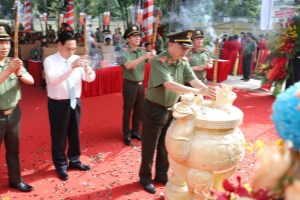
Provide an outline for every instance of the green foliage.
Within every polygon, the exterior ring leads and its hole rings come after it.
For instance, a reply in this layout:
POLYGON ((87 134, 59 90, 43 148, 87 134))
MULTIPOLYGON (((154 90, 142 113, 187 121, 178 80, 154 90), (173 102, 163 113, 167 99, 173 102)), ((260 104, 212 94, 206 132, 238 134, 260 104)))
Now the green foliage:
POLYGON ((111 18, 112 17, 119 17, 121 16, 121 12, 120 7, 118 0, 108 0, 110 1, 104 0, 91 0, 87 6, 86 5, 85 11, 94 18, 99 16, 100 15, 102 16, 105 11, 110 11, 111 18))
POLYGON ((226 1, 222 0, 214 0, 215 9, 214 12, 214 16, 223 16, 230 17, 247 16, 256 17, 260 15, 261 0, 228 0, 227 4, 226 1))

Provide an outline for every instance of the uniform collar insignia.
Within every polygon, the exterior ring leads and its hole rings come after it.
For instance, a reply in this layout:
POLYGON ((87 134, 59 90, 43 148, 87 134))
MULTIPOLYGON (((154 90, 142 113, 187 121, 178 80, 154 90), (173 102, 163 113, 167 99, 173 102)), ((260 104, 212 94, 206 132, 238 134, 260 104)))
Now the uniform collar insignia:
POLYGON ((168 58, 166 57, 168 56, 164 56, 160 58, 160 61, 162 64, 166 62, 168 58))
POLYGON ((134 49, 130 47, 130 52, 137 52, 139 50, 139 46, 137 49, 134 49))

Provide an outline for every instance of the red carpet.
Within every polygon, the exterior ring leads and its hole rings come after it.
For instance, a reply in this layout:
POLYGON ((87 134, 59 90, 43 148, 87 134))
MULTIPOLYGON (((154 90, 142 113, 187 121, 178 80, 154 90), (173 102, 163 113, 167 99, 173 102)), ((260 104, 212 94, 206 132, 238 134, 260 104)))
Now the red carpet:
MULTIPOLYGON (((95 200, 118 199, 163 199, 164 194, 163 185, 156 185, 158 190, 157 194, 153 195, 144 192, 138 181, 138 171, 140 163, 140 143, 135 141, 136 146, 130 147, 123 145, 122 140, 121 120, 122 114, 122 97, 121 93, 83 99, 83 111, 81 127, 81 144, 82 154, 81 159, 83 162, 92 166, 92 170, 87 172, 69 171, 69 180, 65 182, 59 180, 53 166, 51 158, 50 132, 48 120, 46 92, 38 88, 23 85, 23 98, 20 104, 23 112, 21 130, 21 151, 20 155, 21 159, 22 175, 25 181, 34 186, 35 190, 30 193, 21 193, 16 190, 8 188, 8 181, 5 157, 5 149, 3 144, 0 152, 1 174, 0 180, 1 186, 0 194, 3 200, 6 196, 10 199, 34 200, 53 199, 91 199, 95 200)), ((274 98, 265 94, 242 90, 236 90, 238 97, 234 104, 242 110, 243 110, 245 115, 243 124, 241 128, 244 132, 248 141, 253 141, 258 139, 262 139, 268 141, 274 141, 277 137, 275 133, 273 125, 270 119, 271 112, 271 108, 274 98)), ((240 164, 237 174, 242 176, 243 180, 247 182, 252 171, 255 160, 255 154, 247 154, 243 163, 240 164)))

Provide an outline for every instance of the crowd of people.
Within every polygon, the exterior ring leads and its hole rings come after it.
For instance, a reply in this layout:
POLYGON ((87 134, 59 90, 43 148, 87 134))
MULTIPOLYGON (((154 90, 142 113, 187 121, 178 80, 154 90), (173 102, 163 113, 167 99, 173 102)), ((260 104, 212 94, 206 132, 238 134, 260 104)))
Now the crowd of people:
POLYGON ((261 74, 263 65, 266 64, 267 58, 269 54, 268 43, 268 35, 261 35, 257 38, 251 33, 247 33, 241 32, 239 36, 234 34, 233 36, 223 35, 220 44, 220 58, 225 60, 229 60, 229 74, 237 75, 238 74, 243 74, 242 80, 246 82, 250 80, 251 74, 255 73, 257 74, 261 74))
MULTIPOLYGON (((210 52, 203 46, 204 38, 204 32, 198 29, 194 30, 187 30, 166 35, 168 41, 166 50, 163 47, 165 42, 159 34, 154 45, 148 40, 141 47, 142 35, 138 25, 130 25, 122 35, 118 27, 113 35, 108 31, 102 31, 99 27, 95 33, 96 42, 102 42, 101 51, 111 52, 116 51, 120 52, 118 61, 123 70, 123 115, 122 119, 123 143, 131 146, 131 139, 141 140, 141 164, 139 172, 140 182, 144 189, 150 193, 156 193, 152 177, 152 167, 156 151, 156 159, 154 181, 166 184, 168 180, 167 172, 169 168, 168 155, 165 145, 165 138, 167 130, 173 118, 171 108, 177 103, 181 94, 190 93, 207 96, 214 99, 216 95, 216 88, 207 84, 206 71, 213 66, 210 52), (149 77, 148 88, 144 88, 145 63, 151 63, 151 69, 149 77)), ((58 31, 56 36, 57 52, 45 58, 44 65, 47 86, 48 104, 48 110, 51 136, 52 152, 52 159, 59 178, 64 181, 69 179, 67 169, 92 170, 89 166, 80 162, 80 140, 79 127, 81 115, 81 103, 80 98, 81 94, 82 80, 90 82, 95 80, 95 72, 90 65, 86 57, 75 56, 76 48, 81 41, 70 26, 64 24, 58 31)), ((2 26, 0 28, 0 122, 0 143, 4 138, 6 145, 6 152, 7 165, 9 173, 9 186, 24 192, 30 192, 33 188, 22 180, 20 172, 19 147, 19 123, 21 115, 18 103, 21 97, 20 86, 20 81, 29 84, 33 84, 33 78, 27 71, 20 59, 7 57, 11 47, 11 38, 2 26)), ((242 63, 243 81, 249 81, 251 73, 251 65, 256 62, 257 51, 265 48, 266 41, 262 39, 259 44, 250 33, 244 34, 240 33, 242 37, 234 36, 228 38, 224 35, 221 45, 221 58, 229 60, 231 73, 236 69, 237 58, 242 63)), ((31 52, 33 59, 40 59, 41 55, 39 51, 43 41, 35 38, 35 46, 31 52)))

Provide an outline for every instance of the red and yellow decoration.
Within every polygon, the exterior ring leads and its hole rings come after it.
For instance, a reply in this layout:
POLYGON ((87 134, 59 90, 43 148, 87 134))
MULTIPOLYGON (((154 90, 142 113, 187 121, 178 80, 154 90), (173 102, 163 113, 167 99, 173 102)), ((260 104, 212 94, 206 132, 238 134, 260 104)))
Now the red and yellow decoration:
MULTIPOLYGON (((292 70, 292 63, 290 59, 294 58, 295 54, 300 51, 300 38, 298 37, 300 34, 300 18, 296 16, 291 19, 288 19, 285 25, 281 24, 276 25, 275 29, 271 33, 269 45, 271 52, 268 61, 266 65, 262 67, 263 77, 262 88, 269 90, 272 86, 274 84, 273 96, 275 96, 280 93, 283 83, 288 79, 290 71, 292 70)), ((297 65, 293 67, 298 67, 297 65)))

